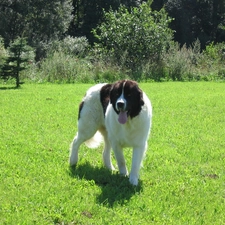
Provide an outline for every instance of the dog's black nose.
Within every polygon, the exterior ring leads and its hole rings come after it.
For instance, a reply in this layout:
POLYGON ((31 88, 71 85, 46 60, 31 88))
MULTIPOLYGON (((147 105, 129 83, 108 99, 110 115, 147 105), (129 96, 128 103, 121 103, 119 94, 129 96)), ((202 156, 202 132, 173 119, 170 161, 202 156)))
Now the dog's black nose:
POLYGON ((117 106, 119 109, 123 109, 124 107, 124 103, 123 102, 119 102, 118 101, 117 106))

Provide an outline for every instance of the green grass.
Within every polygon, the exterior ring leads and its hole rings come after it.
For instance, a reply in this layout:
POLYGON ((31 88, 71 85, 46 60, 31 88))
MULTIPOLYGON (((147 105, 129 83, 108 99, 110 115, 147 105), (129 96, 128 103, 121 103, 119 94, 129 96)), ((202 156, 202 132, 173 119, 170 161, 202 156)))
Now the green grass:
MULTIPOLYGON (((224 83, 144 83, 140 84, 152 101, 153 109, 153 125, 147 153, 141 173, 140 185, 136 187, 131 186, 127 178, 120 177, 116 172, 111 173, 102 166, 101 148, 95 149, 89 149, 83 144, 79 152, 80 160, 76 168, 70 169, 68 165, 69 147, 76 130, 78 106, 89 84, 60 85, 46 84, 24 84, 21 89, 0 89, 0 224, 136 224, 225 224, 224 211, 225 207, 225 98, 224 83)), ((131 163, 131 151, 127 148, 125 152, 129 167, 131 163)))

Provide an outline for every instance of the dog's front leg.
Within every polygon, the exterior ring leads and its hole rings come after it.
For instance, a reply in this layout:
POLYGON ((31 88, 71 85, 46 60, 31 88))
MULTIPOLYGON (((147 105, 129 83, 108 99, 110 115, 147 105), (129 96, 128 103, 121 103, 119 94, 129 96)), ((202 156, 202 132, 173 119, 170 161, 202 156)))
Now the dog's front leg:
POLYGON ((147 145, 139 148, 134 148, 133 151, 132 162, 132 166, 129 178, 129 180, 131 184, 136 186, 137 185, 138 185, 139 174, 140 168, 142 164, 143 156, 144 158, 145 151, 147 147, 147 145))
POLYGON ((115 145, 115 143, 112 147, 116 158, 118 167, 121 175, 126 176, 128 175, 128 170, 127 172, 126 164, 124 156, 122 147, 118 145, 115 145))
POLYGON ((104 166, 110 170, 115 170, 114 166, 112 165, 111 158, 111 146, 107 138, 104 138, 105 146, 104 145, 103 156, 103 160, 104 166))

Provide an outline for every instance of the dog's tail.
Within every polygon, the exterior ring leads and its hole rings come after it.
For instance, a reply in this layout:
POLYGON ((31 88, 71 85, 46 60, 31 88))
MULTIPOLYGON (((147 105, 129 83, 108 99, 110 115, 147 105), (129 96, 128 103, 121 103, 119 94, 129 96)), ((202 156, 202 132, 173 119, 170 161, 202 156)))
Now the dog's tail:
POLYGON ((86 146, 88 146, 90 148, 95 148, 99 147, 102 141, 103 141, 103 137, 99 131, 97 131, 94 136, 90 139, 86 141, 85 142, 86 146))

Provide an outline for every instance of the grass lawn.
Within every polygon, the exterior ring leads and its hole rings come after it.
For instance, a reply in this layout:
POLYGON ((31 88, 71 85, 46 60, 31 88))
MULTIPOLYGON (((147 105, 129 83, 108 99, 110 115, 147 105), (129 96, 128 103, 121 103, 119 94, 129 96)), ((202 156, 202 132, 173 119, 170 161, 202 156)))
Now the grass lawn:
MULTIPOLYGON (((50 84, 24 84, 21 89, 5 89, 0 87, 0 224, 116 224, 141 224, 210 224, 225 224, 225 84, 212 82, 178 83, 141 83, 141 87, 151 99, 153 107, 153 124, 149 146, 142 170, 140 183, 138 187, 132 187, 127 178, 120 177, 116 172, 112 173, 103 167, 101 153, 103 148, 89 149, 84 145, 80 148, 78 165, 74 170, 68 167, 69 146, 76 132, 78 106, 87 88, 91 86, 87 84, 62 85, 50 84)), ((131 150, 126 148, 125 153, 129 168, 131 163, 131 150)))

